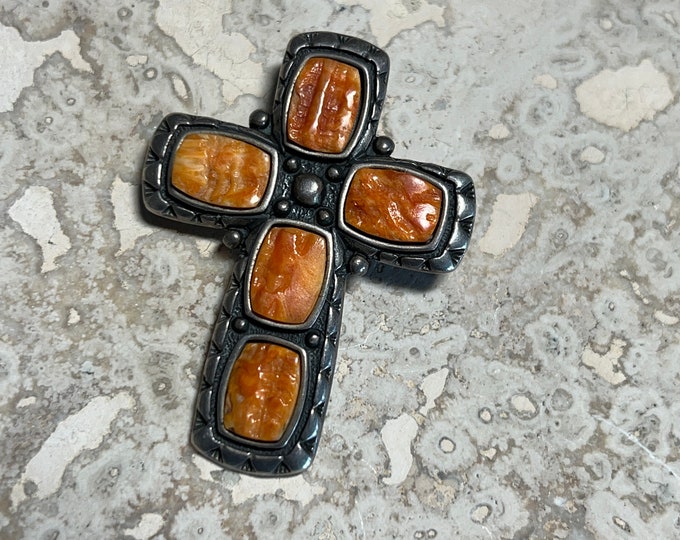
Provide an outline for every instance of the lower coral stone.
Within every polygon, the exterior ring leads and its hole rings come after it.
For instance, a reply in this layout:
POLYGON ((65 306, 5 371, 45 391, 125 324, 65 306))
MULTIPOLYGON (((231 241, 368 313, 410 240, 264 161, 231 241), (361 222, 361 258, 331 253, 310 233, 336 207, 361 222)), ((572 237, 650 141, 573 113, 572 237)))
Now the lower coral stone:
POLYGON ((223 422, 225 429, 239 436, 261 442, 276 442, 283 436, 292 418, 299 395, 301 379, 301 357, 296 351, 281 345, 265 342, 249 342, 245 346, 231 369, 224 401, 224 411, 223 422))
POLYGON ((349 226, 364 233, 382 240, 409 243, 427 243, 432 239, 440 217, 442 202, 442 192, 439 187, 411 173, 392 169, 364 167, 360 169, 353 175, 347 194, 344 207, 344 219, 349 226))
POLYGON ((250 280, 250 299, 252 312, 262 317, 282 324, 302 324, 310 317, 319 299, 322 289, 327 265, 328 247, 324 237, 310 231, 294 227, 273 227, 265 237, 257 255, 250 280))
POLYGON ((270 154, 249 143, 226 136, 207 133, 190 133, 184 137, 176 152, 171 173, 171 184, 179 191, 197 200, 220 207, 239 209, 249 209, 257 207, 263 198, 270 176, 270 154))

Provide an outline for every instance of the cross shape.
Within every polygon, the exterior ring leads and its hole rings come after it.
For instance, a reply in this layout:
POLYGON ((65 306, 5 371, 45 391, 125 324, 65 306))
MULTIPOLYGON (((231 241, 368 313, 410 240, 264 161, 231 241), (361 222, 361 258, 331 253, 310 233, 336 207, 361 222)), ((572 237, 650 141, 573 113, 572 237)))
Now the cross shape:
POLYGON ((225 244, 241 251, 212 335, 197 399, 191 442, 202 455, 226 468, 259 476, 287 476, 309 468, 315 455, 328 402, 337 351, 345 281, 348 274, 365 275, 371 263, 382 263, 423 272, 449 272, 456 267, 467 248, 475 215, 474 184, 466 174, 435 165, 390 158, 395 145, 390 138, 375 135, 388 80, 389 60, 384 51, 359 39, 327 32, 299 34, 290 41, 281 68, 271 115, 259 110, 250 115, 250 128, 187 114, 171 114, 164 119, 151 140, 143 172, 143 201, 151 212, 174 221, 225 230, 225 244))

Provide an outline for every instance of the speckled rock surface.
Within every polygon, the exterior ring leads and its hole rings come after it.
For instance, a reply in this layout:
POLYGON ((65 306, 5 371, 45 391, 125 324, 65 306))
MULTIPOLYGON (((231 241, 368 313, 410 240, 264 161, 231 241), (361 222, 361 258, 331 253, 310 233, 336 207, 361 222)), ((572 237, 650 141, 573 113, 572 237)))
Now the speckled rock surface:
POLYGON ((680 7, 676 0, 467 2, 438 0, 206 1, 165 0, 128 2, 3 0, 0 10, 0 130, 2 321, 0 332, 0 538, 560 538, 680 538, 680 82, 680 7), (393 62, 380 132, 395 139, 395 155, 466 170, 476 181, 479 217, 470 250, 456 273, 435 278, 380 268, 349 283, 334 387, 319 451, 310 471, 286 480, 257 479, 223 471, 197 456, 188 443, 195 391, 212 327, 234 260, 216 236, 199 236, 144 217, 139 204, 140 171, 149 137, 166 112, 182 111, 245 124, 252 109, 270 107, 276 74, 287 42, 296 33, 318 29, 353 34, 385 48, 393 62))

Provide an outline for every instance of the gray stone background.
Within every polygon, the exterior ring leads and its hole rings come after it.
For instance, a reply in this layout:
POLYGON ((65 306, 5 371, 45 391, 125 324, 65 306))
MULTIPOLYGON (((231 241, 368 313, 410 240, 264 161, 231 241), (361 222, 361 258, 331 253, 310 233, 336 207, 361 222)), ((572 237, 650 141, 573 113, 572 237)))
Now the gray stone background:
POLYGON ((161 1, 0 1, 0 206, 2 214, 2 325, 0 329, 0 537, 5 538, 573 538, 680 538, 680 238, 680 75, 680 5, 676 0, 467 2, 438 0, 161 1), (319 451, 310 471, 286 480, 255 479, 224 471, 197 456, 188 443, 197 378, 234 257, 213 236, 196 237, 144 221, 139 206, 140 169, 149 137, 164 114, 180 110, 246 124, 251 110, 270 107, 276 74, 289 38, 310 29, 357 35, 386 49, 393 63, 380 132, 396 140, 395 155, 465 170, 476 180, 479 216, 470 249, 456 273, 431 279, 383 268, 350 282, 333 392, 319 451))

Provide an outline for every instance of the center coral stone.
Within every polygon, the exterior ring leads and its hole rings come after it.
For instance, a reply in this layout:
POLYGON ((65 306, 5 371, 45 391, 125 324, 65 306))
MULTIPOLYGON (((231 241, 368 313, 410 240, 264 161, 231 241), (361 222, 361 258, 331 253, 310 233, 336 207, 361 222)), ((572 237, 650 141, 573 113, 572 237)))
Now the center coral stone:
POLYGON ((329 247, 324 237, 310 231, 294 227, 272 227, 265 237, 256 258, 250 280, 250 301, 252 311, 259 316, 279 323, 290 324, 302 324, 310 317, 321 295, 327 264, 329 247))
POLYGON ((171 178, 172 185, 178 190, 191 197, 203 202, 222 207, 238 209, 251 209, 259 205, 265 193, 270 177, 270 157, 268 153, 249 143, 233 138, 221 135, 206 133, 189 133, 182 141, 177 149, 172 167, 171 178))
POLYGON ((274 442, 279 440, 283 435, 292 418, 298 398, 302 376, 300 355, 296 351, 281 345, 265 342, 252 342, 246 344, 230 371, 224 402, 223 424, 226 429, 242 437, 264 442, 274 442))
POLYGON ((290 141, 310 150, 333 154, 342 153, 351 138, 359 112, 361 103, 361 77, 358 69, 348 64, 328 58, 320 57, 311 57, 303 66, 295 82, 289 108, 287 122, 287 135, 290 141))
POLYGON ((362 232, 382 240, 409 243, 427 243, 433 236, 440 218, 443 192, 436 185, 410 173, 392 169, 364 167, 358 170, 351 179, 344 206, 344 219, 348 225, 362 232))

